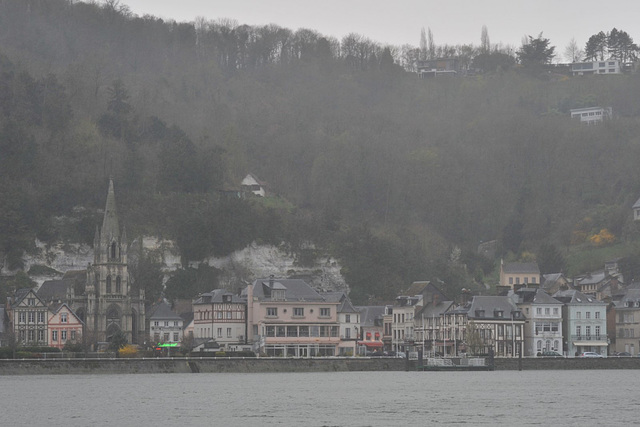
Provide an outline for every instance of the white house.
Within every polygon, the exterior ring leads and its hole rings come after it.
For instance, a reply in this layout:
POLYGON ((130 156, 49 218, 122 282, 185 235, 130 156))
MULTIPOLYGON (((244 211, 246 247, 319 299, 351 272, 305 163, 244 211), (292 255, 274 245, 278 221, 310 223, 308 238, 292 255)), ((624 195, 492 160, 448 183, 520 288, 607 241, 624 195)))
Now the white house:
POLYGON ((250 192, 257 196, 261 197, 265 197, 266 193, 264 183, 260 182, 253 174, 249 174, 241 181, 241 186, 242 190, 246 192, 250 192))
POLYGON ((537 288, 528 288, 526 287, 510 294, 526 318, 524 334, 525 342, 524 356, 534 356, 544 351, 555 351, 560 353, 563 351, 562 312, 562 303, 548 295, 544 290, 537 288))
POLYGON ((183 333, 183 319, 172 310, 166 302, 162 302, 153 308, 149 317, 149 329, 152 340, 157 343, 179 343, 182 341, 183 333))
POLYGON ((621 64, 619 60, 614 60, 610 59, 605 61, 584 62, 572 63, 571 66, 572 75, 577 76, 593 74, 621 74, 621 64))
POLYGON ((605 119, 610 119, 612 116, 612 107, 586 107, 588 108, 570 109, 571 118, 578 120, 583 124, 594 124, 602 122, 605 119))

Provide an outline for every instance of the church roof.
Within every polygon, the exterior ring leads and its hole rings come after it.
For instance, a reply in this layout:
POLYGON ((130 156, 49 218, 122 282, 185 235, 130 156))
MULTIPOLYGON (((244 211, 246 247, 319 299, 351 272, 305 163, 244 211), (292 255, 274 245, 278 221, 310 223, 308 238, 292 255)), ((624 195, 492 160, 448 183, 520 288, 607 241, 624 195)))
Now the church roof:
POLYGON ((114 180, 110 179, 108 192, 101 231, 101 235, 103 239, 111 240, 112 238, 116 238, 120 235, 117 212, 115 199, 115 195, 113 181, 114 180))
POLYGON ((46 281, 42 284, 36 294, 42 299, 46 301, 61 300, 66 298, 68 286, 73 283, 73 282, 68 279, 62 279, 58 280, 50 280, 46 281))

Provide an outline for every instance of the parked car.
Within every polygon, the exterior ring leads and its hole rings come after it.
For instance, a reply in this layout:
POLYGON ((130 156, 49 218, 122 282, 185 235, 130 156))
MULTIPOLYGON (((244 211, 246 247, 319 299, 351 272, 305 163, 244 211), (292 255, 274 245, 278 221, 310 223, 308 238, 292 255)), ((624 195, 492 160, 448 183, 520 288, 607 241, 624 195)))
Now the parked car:
POLYGON ((584 358, 602 358, 606 357, 602 355, 594 352, 584 352, 580 354, 579 357, 584 358))
POLYGON ((563 355, 555 351, 544 351, 540 353, 538 353, 539 356, 544 357, 564 357, 563 355))
POLYGON ((619 357, 631 357, 632 355, 628 352, 616 352, 612 354, 614 355, 612 356, 619 357))

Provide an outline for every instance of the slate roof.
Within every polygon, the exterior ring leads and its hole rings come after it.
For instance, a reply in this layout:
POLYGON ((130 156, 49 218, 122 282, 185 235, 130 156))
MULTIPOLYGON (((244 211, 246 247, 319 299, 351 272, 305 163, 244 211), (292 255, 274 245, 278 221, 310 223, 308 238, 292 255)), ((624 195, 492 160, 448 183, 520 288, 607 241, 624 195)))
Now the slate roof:
POLYGON ((474 296, 469 307, 468 313, 467 315, 469 319, 492 319, 496 320, 501 319, 511 319, 511 311, 519 311, 517 307, 513 302, 511 298, 507 296, 474 296), (496 311, 502 311, 503 317, 496 317, 496 311))
POLYGON ((46 301, 62 300, 66 299, 67 291, 68 287, 74 283, 68 279, 61 279, 59 280, 48 280, 43 283, 38 290, 37 293, 40 298, 46 301))
POLYGON ((506 263, 502 264, 502 269, 504 273, 517 274, 541 274, 537 263, 522 263, 514 262, 512 263, 506 263))
POLYGON ((525 288, 518 289, 515 293, 519 303, 546 304, 562 304, 560 301, 556 300, 548 294, 542 289, 538 288, 525 288))
POLYGON ((157 305, 151 309, 152 313, 149 317, 150 320, 156 320, 160 319, 165 320, 183 320, 180 316, 171 310, 170 306, 166 302, 162 302, 157 305))
POLYGON ((435 304, 431 303, 427 304, 420 310, 416 313, 415 318, 425 317, 423 318, 437 317, 446 312, 453 306, 454 302, 452 301, 440 301, 435 304))
POLYGON ((192 303, 195 304, 200 304, 223 303, 223 295, 231 296, 231 303, 246 303, 246 298, 240 297, 242 296, 235 295, 228 291, 224 289, 216 289, 209 292, 203 293, 192 303))
POLYGON ((372 327, 377 326, 375 323, 376 319, 382 319, 385 311, 385 306, 357 306, 356 308, 360 313, 360 323, 362 327, 372 327))
POLYGON ((606 278, 606 274, 604 270, 600 270, 598 271, 592 272, 583 277, 578 279, 577 282, 581 285, 596 284, 602 281, 606 278))
POLYGON ((30 288, 23 288, 15 291, 11 304, 12 307, 15 306, 19 305, 22 300, 31 292, 34 290, 30 288))
POLYGON ((633 306, 635 302, 640 302, 640 288, 629 288, 623 298, 619 301, 615 303, 616 308, 626 308, 628 303, 632 303, 633 306))
POLYGON ((590 296, 584 294, 576 290, 569 290, 559 291, 554 294, 553 298, 565 304, 572 304, 589 305, 593 304, 602 305, 606 305, 606 303, 598 300, 590 296))
POLYGON ((326 301, 325 298, 304 281, 300 279, 274 279, 272 284, 269 279, 258 279, 250 286, 253 286, 253 296, 258 298, 261 300, 270 299, 268 292, 272 289, 285 289, 285 301, 314 301, 321 302, 326 301))
POLYGON ((331 302, 339 302, 340 304, 337 310, 338 313, 358 313, 358 311, 352 304, 345 292, 341 291, 335 291, 323 293, 320 295, 324 296, 326 301, 331 302))

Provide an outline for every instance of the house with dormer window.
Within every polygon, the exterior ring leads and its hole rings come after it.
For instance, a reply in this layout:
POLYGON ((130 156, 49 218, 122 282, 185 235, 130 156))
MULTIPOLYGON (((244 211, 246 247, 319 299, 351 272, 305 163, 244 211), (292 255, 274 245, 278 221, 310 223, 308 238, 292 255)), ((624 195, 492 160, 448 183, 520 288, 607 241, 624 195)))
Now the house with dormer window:
POLYGON ((611 341, 615 343, 612 351, 621 352, 627 352, 634 356, 640 354, 640 284, 634 283, 629 287, 621 300, 614 302, 614 310, 612 314, 615 320, 615 330, 609 332, 616 335, 611 341))
POLYGON ((299 357, 334 356, 338 354, 341 341, 338 313, 341 303, 334 298, 318 292, 301 279, 278 279, 271 278, 257 280, 242 292, 247 301, 247 330, 249 341, 254 346, 254 350, 275 357, 299 357))
POLYGON ((50 311, 48 321, 48 342, 50 347, 54 347, 62 349, 68 343, 76 343, 81 342, 84 325, 82 321, 71 309, 66 303, 59 303, 50 305, 50 311))
POLYGON ((500 272, 500 280, 499 285, 504 288, 513 289, 517 289, 521 285, 531 284, 536 285, 540 285, 540 271, 537 263, 524 263, 516 262, 506 263, 501 259, 500 272))
POLYGON ((37 294, 33 289, 21 289, 16 291, 13 297, 8 298, 8 303, 6 307, 10 327, 18 340, 22 345, 29 346, 44 346, 48 345, 47 329, 48 329, 49 310, 45 303, 37 294))
POLYGON ((563 350, 563 336, 562 327, 563 323, 562 312, 562 303, 549 295, 543 289, 523 287, 509 294, 523 313, 526 319, 524 333, 524 356, 535 356, 545 351, 555 351, 561 353, 563 350))
POLYGON ((218 346, 227 350, 231 350, 230 346, 246 344, 247 332, 246 315, 247 301, 239 295, 235 295, 223 289, 217 289, 200 295, 193 302, 193 335, 196 340, 206 339, 215 340, 218 346))
POLYGON ((563 303, 562 311, 563 317, 563 332, 565 345, 564 351, 567 356, 575 356, 584 352, 595 352, 606 356, 608 347, 607 324, 607 304, 592 297, 575 290, 565 290, 554 293, 553 298, 563 303))

